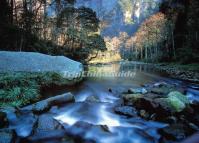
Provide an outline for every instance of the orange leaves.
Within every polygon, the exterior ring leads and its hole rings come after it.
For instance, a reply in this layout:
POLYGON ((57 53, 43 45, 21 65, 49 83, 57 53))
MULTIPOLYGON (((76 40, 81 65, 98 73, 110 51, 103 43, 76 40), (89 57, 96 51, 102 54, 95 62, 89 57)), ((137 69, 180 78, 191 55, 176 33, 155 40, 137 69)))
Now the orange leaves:
POLYGON ((135 42, 136 47, 141 48, 145 46, 149 46, 153 44, 153 43, 157 43, 161 42, 164 36, 164 32, 166 29, 167 20, 165 15, 162 13, 160 12, 153 15, 147 19, 143 22, 138 30, 135 34, 134 36, 135 42))

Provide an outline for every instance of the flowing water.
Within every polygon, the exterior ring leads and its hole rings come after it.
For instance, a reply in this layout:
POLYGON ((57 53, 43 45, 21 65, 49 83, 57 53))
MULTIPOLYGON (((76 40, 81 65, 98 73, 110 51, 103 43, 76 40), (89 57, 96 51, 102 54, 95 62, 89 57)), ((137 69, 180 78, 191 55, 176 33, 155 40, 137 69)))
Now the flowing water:
POLYGON ((160 137, 157 131, 157 129, 167 126, 167 124, 159 123, 158 122, 146 121, 138 117, 131 118, 117 114, 113 111, 115 107, 121 104, 121 100, 119 96, 122 92, 126 91, 131 87, 136 88, 141 86, 155 83, 164 81, 170 84, 174 84, 181 88, 186 89, 186 93, 190 100, 198 100, 199 95, 198 86, 193 84, 191 84, 178 80, 169 78, 164 74, 158 72, 154 70, 152 66, 143 64, 135 63, 117 63, 115 64, 102 65, 98 66, 96 65, 87 67, 88 71, 102 72, 113 72, 117 73, 123 71, 130 71, 134 73, 134 77, 94 77, 86 78, 75 90, 71 90, 75 96, 76 102, 63 107, 56 110, 57 116, 55 116, 55 119, 62 123, 71 135, 77 136, 77 135, 86 140, 92 140, 97 142, 108 143, 131 143, 129 142, 138 143, 142 143, 157 142, 160 137), (89 96, 93 96, 101 102, 96 102, 86 101, 89 96), (100 126, 105 126, 106 131, 102 130, 100 126))

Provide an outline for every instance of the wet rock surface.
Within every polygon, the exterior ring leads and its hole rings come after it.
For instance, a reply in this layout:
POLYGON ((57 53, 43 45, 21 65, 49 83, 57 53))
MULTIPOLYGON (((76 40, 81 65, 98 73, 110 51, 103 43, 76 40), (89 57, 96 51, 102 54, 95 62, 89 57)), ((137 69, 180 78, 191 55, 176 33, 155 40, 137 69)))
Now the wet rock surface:
POLYGON ((115 112, 119 114, 128 116, 132 117, 136 117, 137 116, 137 112, 135 108, 128 106, 120 106, 122 107, 117 107, 115 108, 115 112))
POLYGON ((59 105, 75 102, 74 95, 71 94, 71 93, 68 93, 64 94, 53 97, 40 101, 32 105, 27 106, 22 108, 21 110, 27 110, 32 111, 37 114, 38 112, 38 114, 41 113, 48 111, 51 107, 55 105, 59 105))
POLYGON ((175 143, 176 141, 180 142, 189 136, 199 131, 199 116, 198 112, 199 106, 197 100, 190 100, 185 92, 176 84, 172 84, 165 82, 158 82, 154 83, 150 83, 146 86, 133 88, 128 87, 121 92, 114 95, 116 90, 113 88, 105 94, 105 92, 99 96, 97 96, 97 92, 94 92, 89 96, 84 97, 84 101, 75 102, 75 98, 78 99, 73 94, 69 93, 53 97, 19 109, 9 108, 5 110, 1 110, 0 119, 5 123, 0 130, 0 142, 4 142, 7 143, 18 140, 19 142, 48 143, 131 143, 138 141, 142 143, 175 143))
POLYGON ((41 115, 38 117, 37 131, 38 130, 55 130, 60 129, 63 127, 54 119, 52 114, 47 114, 49 113, 41 115))
POLYGON ((54 139, 52 140, 61 138, 65 135, 65 131, 63 130, 50 130, 52 131, 46 130, 41 130, 39 131, 32 136, 31 136, 27 139, 32 142, 36 142, 44 140, 48 141, 54 139))
POLYGON ((90 96, 86 98, 86 101, 89 102, 100 102, 100 99, 98 97, 94 96, 90 96))
POLYGON ((65 126, 65 129, 68 135, 73 136, 78 142, 78 140, 84 142, 99 142, 103 136, 113 136, 113 134, 111 133, 105 128, 103 126, 90 124, 90 123, 80 121, 76 123, 72 126, 71 127, 65 126), (99 133, 97 134, 93 134, 94 132, 99 133))
POLYGON ((11 130, 7 129, 2 129, 4 130, 0 130, 0 143, 12 143, 14 140, 14 131, 10 129, 11 130))
POLYGON ((0 142, 3 143, 12 143, 12 142, 17 140, 20 142, 60 142, 64 142, 66 141, 65 136, 66 135, 61 124, 54 119, 54 113, 55 115, 58 108, 56 105, 61 106, 64 104, 67 104, 75 101, 74 96, 70 93, 65 93, 67 94, 60 95, 53 97, 47 99, 36 103, 32 105, 27 106, 23 108, 17 109, 10 107, 5 108, 1 109, 1 121, 5 121, 2 124, 4 128, 0 129, 0 142))
POLYGON ((3 128, 7 126, 8 124, 7 116, 5 112, 1 111, 0 112, 0 128, 3 128))
POLYGON ((139 94, 137 93, 143 94, 147 93, 147 90, 144 88, 130 88, 128 91, 128 93, 135 94, 139 94))
POLYGON ((127 93, 122 94, 121 98, 122 97, 124 101, 124 105, 129 105, 136 108, 140 117, 149 120, 159 121, 164 122, 169 124, 170 125, 166 127, 159 130, 159 132, 161 135, 161 142, 165 143, 170 142, 181 141, 187 137, 199 131, 198 128, 199 126, 198 121, 198 117, 199 117, 197 112, 199 103, 198 105, 197 99, 195 102, 191 102, 187 95, 183 94, 184 93, 182 89, 178 88, 176 84, 169 84, 165 82, 160 82, 162 83, 156 83, 152 85, 147 85, 148 89, 148 93, 143 94, 127 93))

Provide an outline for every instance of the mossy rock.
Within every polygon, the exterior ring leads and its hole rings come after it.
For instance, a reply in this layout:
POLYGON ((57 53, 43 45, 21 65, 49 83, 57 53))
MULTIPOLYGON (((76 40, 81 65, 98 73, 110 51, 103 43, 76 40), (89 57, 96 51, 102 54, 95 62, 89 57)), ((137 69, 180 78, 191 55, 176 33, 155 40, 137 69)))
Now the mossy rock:
POLYGON ((171 106, 173 111, 180 112, 184 109, 185 109, 186 105, 185 103, 178 98, 174 96, 172 97, 168 97, 167 100, 168 104, 171 106))
POLYGON ((186 106, 182 101, 175 97, 172 97, 168 98, 161 98, 155 99, 155 102, 159 104, 162 108, 171 112, 179 112, 183 110, 186 106))
POLYGON ((141 98, 145 95, 139 94, 123 94, 122 96, 125 101, 134 103, 137 99, 141 98))
POLYGON ((174 88, 166 87, 167 86, 163 86, 161 87, 156 87, 151 89, 151 93, 162 95, 166 95, 170 92, 174 90, 174 88))
POLYGON ((189 101, 186 96, 177 91, 174 91, 169 93, 167 98, 161 98, 155 99, 155 102, 161 105, 161 107, 172 112, 180 112, 184 110, 188 105, 189 103, 189 101))
POLYGON ((189 104, 190 103, 187 97, 181 93, 177 91, 172 91, 174 92, 170 92, 168 95, 168 97, 175 97, 182 101, 184 104, 189 104))

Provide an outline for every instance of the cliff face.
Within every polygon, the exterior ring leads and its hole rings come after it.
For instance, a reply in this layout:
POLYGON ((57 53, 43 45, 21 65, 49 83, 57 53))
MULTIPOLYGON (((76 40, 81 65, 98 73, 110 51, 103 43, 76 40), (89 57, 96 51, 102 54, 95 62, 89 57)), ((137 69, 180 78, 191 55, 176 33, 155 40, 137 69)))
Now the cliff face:
POLYGON ((103 36, 112 36, 110 37, 116 36, 121 32, 126 32, 130 35, 131 35, 136 31, 139 26, 141 22, 159 10, 159 5, 161 2, 161 0, 107 0, 77 0, 75 6, 78 7, 84 6, 92 9, 96 12, 98 16, 101 21, 101 32, 103 36))

